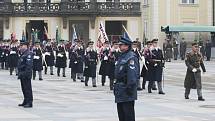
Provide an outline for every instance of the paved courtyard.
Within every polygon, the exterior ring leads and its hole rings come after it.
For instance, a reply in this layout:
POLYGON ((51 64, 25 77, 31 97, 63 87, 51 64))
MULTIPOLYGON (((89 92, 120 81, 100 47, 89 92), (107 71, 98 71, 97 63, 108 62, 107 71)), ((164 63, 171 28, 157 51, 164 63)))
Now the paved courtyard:
MULTIPOLYGON (((9 76, 9 72, 4 70, 0 70, 0 121, 118 121, 116 107, 114 101, 114 97, 112 93, 109 89, 108 84, 104 87, 101 86, 100 79, 98 79, 98 88, 86 87, 79 81, 74 83, 70 78, 70 72, 68 68, 66 78, 61 77, 45 75, 43 81, 36 80, 32 81, 34 96, 34 107, 31 109, 25 109, 16 105, 22 102, 22 95, 19 81, 16 76, 9 76)), ((156 91, 149 95, 146 90, 139 92, 139 98, 135 105, 136 111, 136 117, 137 121, 209 121, 215 121, 215 62, 205 62, 207 73, 202 75, 203 85, 203 94, 206 101, 202 102, 197 101, 197 97, 196 90, 191 91, 190 100, 184 100, 184 92, 183 83, 186 71, 185 65, 183 61, 175 61, 171 63, 166 63, 165 73, 164 74, 165 82, 164 89, 167 95, 158 95, 156 91)))

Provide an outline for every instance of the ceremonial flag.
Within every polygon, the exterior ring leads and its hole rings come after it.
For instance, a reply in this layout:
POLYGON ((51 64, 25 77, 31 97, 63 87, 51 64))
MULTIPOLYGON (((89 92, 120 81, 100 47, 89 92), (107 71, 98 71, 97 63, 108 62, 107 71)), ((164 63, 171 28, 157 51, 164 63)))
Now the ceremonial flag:
POLYGON ((109 41, 109 40, 105 31, 105 29, 102 23, 100 23, 99 28, 99 34, 101 34, 101 39, 100 39, 103 44, 105 41, 109 41))
POLYGON ((56 43, 58 44, 60 40, 61 39, 59 30, 58 29, 58 25, 56 28, 56 43))
POLYGON ((123 37, 128 38, 132 41, 133 41, 127 30, 123 24, 122 26, 123 28, 125 32, 124 31, 123 37))

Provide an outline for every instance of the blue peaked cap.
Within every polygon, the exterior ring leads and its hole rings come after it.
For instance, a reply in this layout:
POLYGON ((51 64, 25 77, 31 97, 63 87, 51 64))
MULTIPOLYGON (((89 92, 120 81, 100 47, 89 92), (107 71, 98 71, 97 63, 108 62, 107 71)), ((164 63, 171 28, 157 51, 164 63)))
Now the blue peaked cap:
POLYGON ((131 45, 132 43, 131 39, 129 37, 127 32, 125 32, 121 38, 120 42, 119 40, 119 45, 120 43, 123 44, 131 45))

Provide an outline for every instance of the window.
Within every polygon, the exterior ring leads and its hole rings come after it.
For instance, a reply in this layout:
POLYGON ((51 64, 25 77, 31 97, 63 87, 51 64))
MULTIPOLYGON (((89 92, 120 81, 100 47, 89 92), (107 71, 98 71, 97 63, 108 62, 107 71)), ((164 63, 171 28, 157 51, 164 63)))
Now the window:
POLYGON ((196 4, 197 2, 197 0, 182 0, 182 4, 196 4))
POLYGON ((32 0, 32 3, 45 3, 47 1, 45 0, 32 0))

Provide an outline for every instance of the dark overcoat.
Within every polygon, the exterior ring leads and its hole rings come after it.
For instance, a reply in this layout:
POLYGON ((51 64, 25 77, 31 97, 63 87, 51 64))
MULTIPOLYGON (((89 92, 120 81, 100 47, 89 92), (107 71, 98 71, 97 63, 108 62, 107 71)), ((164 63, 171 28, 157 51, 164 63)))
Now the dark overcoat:
POLYGON ((43 62, 42 58, 43 58, 41 49, 39 48, 35 48, 33 51, 34 55, 33 60, 33 71, 39 71, 43 70, 43 62))
POLYGON ((186 56, 185 63, 187 67, 186 78, 185 76, 184 86, 185 88, 189 88, 196 89, 196 88, 201 89, 202 87, 201 78, 201 74, 200 65, 203 71, 203 72, 207 72, 206 71, 203 61, 203 58, 201 54, 199 53, 195 54, 194 52, 190 52, 186 54, 186 56), (197 70, 197 72, 192 72, 192 71, 195 67, 197 70))

